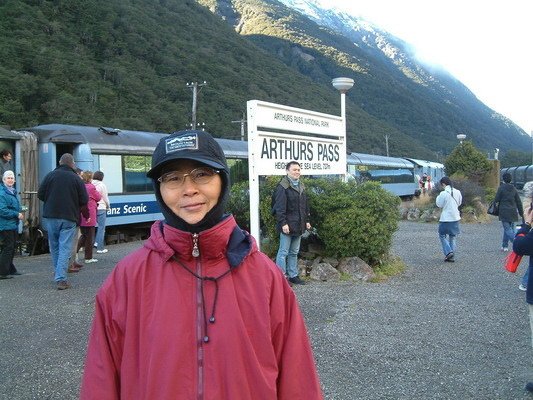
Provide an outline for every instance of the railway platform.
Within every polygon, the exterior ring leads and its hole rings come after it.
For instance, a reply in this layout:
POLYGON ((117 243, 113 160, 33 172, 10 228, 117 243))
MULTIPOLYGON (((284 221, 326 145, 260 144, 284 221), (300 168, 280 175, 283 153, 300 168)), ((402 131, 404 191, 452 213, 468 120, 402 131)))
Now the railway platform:
MULTIPOLYGON (((524 387, 527 381, 533 380, 531 338, 524 292, 518 291, 519 277, 503 270, 504 253, 499 250, 501 227, 497 220, 484 224, 462 224, 456 263, 443 263, 435 224, 402 222, 394 238, 393 253, 401 257, 408 266, 405 272, 385 282, 375 283, 326 283, 314 282, 294 288, 306 318, 326 399, 346 400, 373 399, 529 399, 524 387)), ((118 260, 140 246, 141 241, 110 245, 106 254, 94 254, 100 261, 85 266, 80 273, 70 274, 71 290, 58 291, 53 283, 50 256, 16 257, 15 264, 23 275, 0 282, 0 400, 78 399, 87 338, 93 311, 95 292, 118 260)), ((519 273, 523 272, 528 260, 523 260, 519 273)))

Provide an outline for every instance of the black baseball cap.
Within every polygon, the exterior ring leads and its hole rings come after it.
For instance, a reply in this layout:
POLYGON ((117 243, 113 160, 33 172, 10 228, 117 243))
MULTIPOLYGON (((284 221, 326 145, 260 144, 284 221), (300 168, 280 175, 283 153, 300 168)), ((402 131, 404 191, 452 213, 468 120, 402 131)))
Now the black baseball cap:
POLYGON ((150 178, 155 179, 159 177, 161 168, 170 161, 185 159, 196 161, 211 167, 229 172, 225 156, 218 142, 208 133, 204 131, 192 130, 181 131, 175 132, 166 137, 162 138, 156 148, 152 157, 152 166, 146 175, 150 178))

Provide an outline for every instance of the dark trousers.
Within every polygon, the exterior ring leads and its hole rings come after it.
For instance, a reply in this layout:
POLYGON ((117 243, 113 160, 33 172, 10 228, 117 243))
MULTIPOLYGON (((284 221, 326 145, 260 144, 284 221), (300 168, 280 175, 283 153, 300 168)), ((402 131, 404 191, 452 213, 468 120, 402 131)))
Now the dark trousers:
POLYGON ((77 248, 77 252, 82 247, 84 247, 84 260, 88 260, 93 258, 93 249, 95 233, 95 227, 90 227, 80 226, 80 230, 81 234, 79 238, 77 248))
POLYGON ((5 231, 0 231, 0 276, 5 276, 16 271, 16 269, 12 266, 14 256, 17 233, 17 230, 9 230, 5 231))

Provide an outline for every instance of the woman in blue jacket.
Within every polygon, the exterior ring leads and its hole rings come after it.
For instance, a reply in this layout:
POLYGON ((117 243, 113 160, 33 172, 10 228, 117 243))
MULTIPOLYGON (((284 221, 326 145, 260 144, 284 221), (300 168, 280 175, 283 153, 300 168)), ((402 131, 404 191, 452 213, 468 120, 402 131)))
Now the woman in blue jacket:
POLYGON ((13 171, 8 170, 3 173, 2 180, 3 184, 0 187, 0 279, 9 279, 13 277, 9 275, 13 260, 15 248, 17 232, 19 221, 23 219, 23 215, 21 212, 21 207, 14 188, 15 178, 13 171))
MULTIPOLYGON (((533 262, 533 231, 530 226, 533 222, 533 207, 529 207, 525 213, 525 222, 517 234, 513 242, 513 251, 520 255, 526 255, 530 256, 529 261, 529 268, 532 268, 533 262)), ((526 301, 528 304, 531 333, 532 343, 533 346, 533 274, 528 274, 528 282, 526 292, 526 301)), ((533 392, 533 381, 527 383, 526 388, 527 392, 533 392)))

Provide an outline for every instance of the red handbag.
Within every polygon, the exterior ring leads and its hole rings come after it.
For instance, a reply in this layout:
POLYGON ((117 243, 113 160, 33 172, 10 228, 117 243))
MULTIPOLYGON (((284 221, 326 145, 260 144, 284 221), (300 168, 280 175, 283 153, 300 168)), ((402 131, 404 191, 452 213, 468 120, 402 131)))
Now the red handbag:
MULTIPOLYGON (((511 251, 506 258, 504 266, 506 270, 512 273, 515 273, 521 261, 523 256, 517 254, 513 251, 511 251)), ((519 236, 524 236, 523 232, 522 234, 516 235, 519 236)))
POLYGON ((504 264, 506 270, 512 273, 515 273, 521 261, 523 256, 517 254, 513 251, 511 252, 510 252, 506 258, 505 262, 505 266, 504 264))

